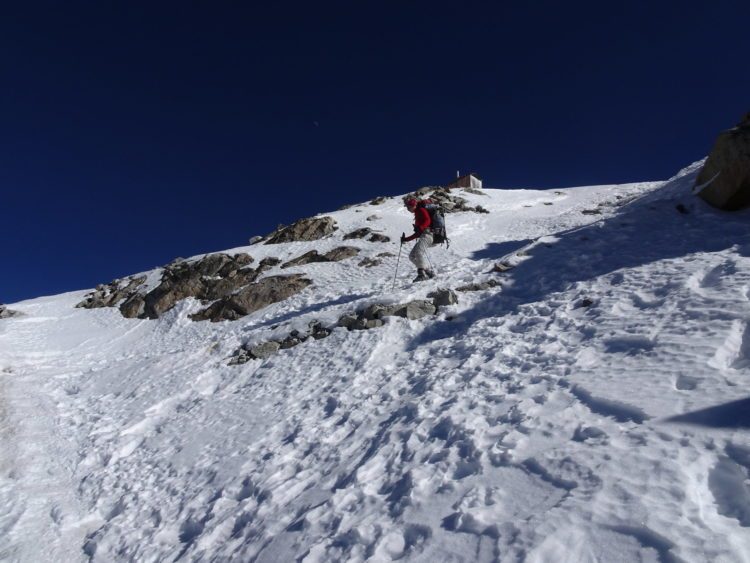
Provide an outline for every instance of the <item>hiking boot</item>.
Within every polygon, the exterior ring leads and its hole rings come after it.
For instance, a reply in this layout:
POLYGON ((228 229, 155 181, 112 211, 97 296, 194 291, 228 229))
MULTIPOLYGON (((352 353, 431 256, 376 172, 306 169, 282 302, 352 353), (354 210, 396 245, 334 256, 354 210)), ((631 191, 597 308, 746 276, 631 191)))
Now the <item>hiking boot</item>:
POLYGON ((428 279, 429 279, 424 269, 418 269, 418 273, 416 277, 415 277, 413 281, 416 282, 424 281, 428 279))
POLYGON ((435 274, 433 270, 429 270, 429 269, 425 271, 427 278, 432 279, 435 277, 435 274))

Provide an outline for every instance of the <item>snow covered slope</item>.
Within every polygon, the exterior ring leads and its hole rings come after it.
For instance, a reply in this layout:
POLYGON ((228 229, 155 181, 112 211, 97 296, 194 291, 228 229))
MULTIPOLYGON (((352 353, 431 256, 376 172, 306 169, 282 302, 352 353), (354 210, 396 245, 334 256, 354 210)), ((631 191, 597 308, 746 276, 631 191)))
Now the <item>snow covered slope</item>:
MULTIPOLYGON (((748 212, 715 213, 689 194, 699 162, 667 182, 573 188, 558 191, 488 190, 484 195, 460 194, 492 213, 447 215, 453 245, 432 251, 439 279, 412 286, 413 269, 402 255, 396 290, 390 290, 399 244, 346 240, 363 251, 356 259, 288 268, 282 272, 305 272, 315 283, 297 295, 233 322, 193 322, 188 318, 201 304, 186 300, 157 320, 124 319, 116 309, 75 309, 85 290, 10 305, 25 315, 0 320, 0 561, 389 561, 750 561, 750 236, 748 212), (334 330, 331 335, 239 366, 226 365, 239 345, 281 337, 316 320, 331 326, 342 314, 372 304, 422 298, 437 287, 455 287, 490 279, 503 285, 484 291, 459 293, 460 302, 416 322, 390 316, 383 327, 365 331, 334 330), (387 251, 395 255, 373 268, 359 267, 360 259, 387 251), (500 260, 516 266, 503 274, 490 272, 500 260)), ((322 253, 341 245, 343 234, 367 225, 397 240, 411 222, 398 197, 376 206, 365 204, 331 213, 341 229, 318 242, 247 246, 230 251, 289 260, 313 248, 322 253)))

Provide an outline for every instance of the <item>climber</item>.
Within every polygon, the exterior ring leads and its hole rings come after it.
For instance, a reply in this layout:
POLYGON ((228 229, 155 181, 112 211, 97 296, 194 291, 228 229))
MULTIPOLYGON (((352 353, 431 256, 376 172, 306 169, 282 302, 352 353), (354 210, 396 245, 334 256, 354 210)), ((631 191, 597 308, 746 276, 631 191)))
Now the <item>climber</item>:
POLYGON ((403 232, 401 236, 401 244, 415 239, 419 239, 409 254, 409 259, 417 267, 417 275, 414 281, 417 282, 433 278, 435 275, 433 270, 426 250, 433 245, 433 235, 431 229, 432 222, 430 214, 425 207, 425 202, 419 201, 413 197, 408 197, 405 201, 406 208, 415 215, 414 228, 414 234, 408 237, 403 232))

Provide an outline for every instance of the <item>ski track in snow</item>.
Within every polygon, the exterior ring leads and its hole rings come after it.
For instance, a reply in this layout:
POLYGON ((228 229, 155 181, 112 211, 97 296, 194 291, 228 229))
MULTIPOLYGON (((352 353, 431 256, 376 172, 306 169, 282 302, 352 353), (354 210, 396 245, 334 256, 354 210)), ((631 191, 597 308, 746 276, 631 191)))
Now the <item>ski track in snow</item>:
MULTIPOLYGON (((747 213, 719 214, 691 199, 689 215, 673 209, 692 184, 696 166, 669 182, 567 189, 556 192, 500 191, 467 198, 492 210, 490 215, 448 214, 453 246, 432 252, 441 278, 415 287, 405 282, 412 269, 403 255, 396 291, 390 292, 395 256, 372 270, 355 266, 362 257, 398 247, 346 240, 364 251, 354 260, 287 269, 307 273, 316 284, 302 293, 233 323, 194 323, 187 318, 200 304, 185 301, 157 321, 124 320, 115 309, 74 310, 84 291, 15 304, 26 316, 0 321, 0 559, 11 561, 389 561, 750 561, 750 425, 722 413, 745 398, 750 361, 750 236, 746 234, 747 213), (436 286, 457 286, 485 278, 494 263, 503 260, 514 265, 494 290, 460 294, 460 303, 420 322, 389 318, 384 327, 356 333, 337 328, 326 340, 309 341, 264 360, 228 367, 228 357, 240 343, 279 337, 318 318, 331 325, 343 313, 370 303, 420 298, 436 286)), ((396 198, 380 206, 364 205, 333 213, 341 229, 331 240, 240 248, 258 260, 268 255, 288 260, 315 247, 326 252, 373 213, 383 218, 372 225, 395 238, 410 221, 396 198)))

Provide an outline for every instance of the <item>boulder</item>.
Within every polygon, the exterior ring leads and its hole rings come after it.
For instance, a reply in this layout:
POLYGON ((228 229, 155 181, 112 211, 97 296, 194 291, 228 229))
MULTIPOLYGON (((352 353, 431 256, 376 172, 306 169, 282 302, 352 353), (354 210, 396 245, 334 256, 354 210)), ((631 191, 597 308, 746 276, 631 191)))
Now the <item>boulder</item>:
POLYGON ((379 196, 370 201, 370 205, 379 205, 387 201, 388 198, 383 196, 379 196))
POLYGON ((378 233, 374 233, 368 239, 369 242, 379 242, 386 243, 391 241, 390 237, 378 233))
POLYGON ((366 218, 366 221, 375 221, 381 219, 381 217, 377 215, 371 215, 366 218))
POLYGON ((317 340, 322 339, 327 337, 331 334, 332 330, 324 326, 318 321, 312 321, 309 326, 310 335, 313 339, 317 340))
POLYGON ((428 294, 427 297, 432 298, 432 302, 435 307, 442 307, 452 305, 458 303, 458 297, 454 291, 450 289, 439 289, 435 291, 428 294))
POLYGON ((723 210, 736 210, 750 205, 750 112, 737 126, 721 133, 717 140, 696 180, 696 191, 701 198, 711 205, 723 210))
POLYGON ((346 328, 350 330, 354 327, 358 320, 358 316, 354 314, 348 313, 343 315, 338 319, 337 326, 346 328))
POLYGON ((310 241, 320 239, 331 234, 337 229, 335 221, 332 217, 325 216, 303 219, 298 221, 289 226, 281 226, 275 231, 268 235, 264 244, 275 244, 299 241, 310 241))
POLYGON ((246 286, 234 293, 215 302, 208 307, 191 316, 195 321, 208 320, 215 322, 223 320, 235 320, 269 305, 286 299, 298 293, 308 286, 312 284, 311 280, 306 278, 301 274, 287 276, 272 276, 246 286))
POLYGON ((394 312, 395 315, 404 317, 410 320, 417 320, 426 316, 436 314, 437 309, 431 301, 425 300, 414 300, 406 304, 394 312))

